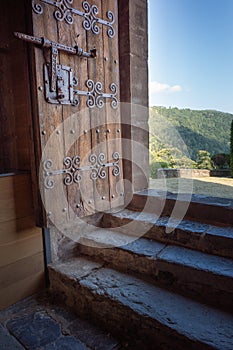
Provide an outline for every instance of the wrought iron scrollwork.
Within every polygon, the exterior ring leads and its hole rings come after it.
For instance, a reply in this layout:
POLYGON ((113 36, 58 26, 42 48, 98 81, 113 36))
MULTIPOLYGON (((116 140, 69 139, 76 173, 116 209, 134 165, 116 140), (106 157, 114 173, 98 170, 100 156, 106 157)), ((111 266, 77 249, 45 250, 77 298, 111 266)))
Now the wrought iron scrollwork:
POLYGON ((96 178, 105 179, 107 174, 106 169, 107 168, 111 167, 113 168, 112 173, 112 175, 116 177, 120 175, 120 168, 119 164, 120 156, 118 152, 115 152, 112 154, 113 162, 105 162, 106 158, 103 152, 98 155, 92 154, 90 155, 89 160, 91 164, 90 166, 85 168, 85 170, 91 170, 90 179, 94 180, 98 179, 96 178))
POLYGON ((64 185, 69 186, 74 183, 79 184, 82 180, 82 173, 86 171, 90 171, 90 179, 94 181, 98 179, 105 179, 107 175, 106 168, 112 167, 112 174, 115 178, 120 175, 120 168, 119 164, 120 156, 118 152, 114 152, 112 155, 113 161, 111 162, 105 162, 106 158, 103 152, 98 155, 92 153, 89 158, 90 165, 80 167, 81 160, 79 156, 69 157, 65 157, 63 161, 64 169, 52 170, 53 164, 53 160, 49 159, 43 162, 43 172, 44 184, 45 188, 50 189, 54 188, 55 181, 54 181, 53 177, 59 175, 65 175, 63 182, 64 182, 64 185))
POLYGON ((118 152, 114 152, 112 156, 114 161, 116 162, 113 162, 114 167, 112 171, 113 176, 115 176, 116 177, 120 175, 120 169, 119 162, 120 156, 118 152))
POLYGON ((64 179, 64 184, 68 186, 72 184, 73 183, 80 183, 82 179, 81 175, 80 174, 80 157, 78 156, 76 156, 72 158, 70 157, 65 157, 63 161, 63 163, 65 167, 65 173, 66 175, 64 179))
POLYGON ((54 187, 54 181, 51 176, 55 175, 54 174, 54 172, 50 170, 52 168, 53 164, 52 160, 49 159, 45 161, 43 165, 44 175, 44 184, 45 188, 50 189, 54 187))
POLYGON ((98 7, 95 5, 91 5, 87 2, 89 1, 84 1, 82 5, 84 10, 85 10, 85 16, 84 14, 85 19, 83 23, 83 26, 85 30, 91 30, 95 34, 99 34, 100 30, 98 23, 105 25, 109 28, 107 32, 109 37, 113 38, 115 34, 114 28, 111 26, 115 23, 114 15, 111 11, 107 11, 107 13, 106 13, 108 21, 102 19, 98 17, 97 18, 98 12, 98 7))
POLYGON ((111 167, 113 167, 112 173, 115 177, 120 175, 120 171, 119 162, 120 156, 118 152, 114 152, 112 156, 114 161, 112 162, 104 163, 105 159, 105 155, 101 152, 98 156, 94 154, 90 155, 89 159, 92 164, 90 167, 91 171, 91 175, 90 176, 92 180, 96 180, 98 178, 102 179, 106 178, 107 173, 106 172, 106 168, 111 167))
POLYGON ((54 16, 56 20, 61 21, 65 20, 69 24, 73 24, 73 15, 84 17, 83 26, 86 31, 91 30, 95 34, 100 34, 100 29, 98 24, 103 24, 101 25, 107 26, 107 33, 110 38, 113 38, 115 34, 115 29, 114 31, 113 25, 115 21, 114 15, 111 11, 107 11, 106 15, 107 17, 107 21, 97 16, 99 11, 97 5, 90 5, 88 1, 83 1, 82 6, 84 11, 82 11, 72 8, 73 0, 32 0, 32 7, 35 13, 39 14, 43 14, 43 6, 37 1, 54 6, 56 9, 54 12, 54 16))
MULTIPOLYGON (((87 106, 90 108, 96 107, 101 108, 104 106, 104 99, 111 99, 111 107, 115 109, 116 109, 118 105, 117 92, 117 86, 115 83, 111 83, 109 86, 111 93, 103 93, 102 90, 102 83, 100 82, 96 82, 96 83, 92 80, 90 79, 86 81, 86 85, 89 90, 87 91, 78 90, 74 90, 74 95, 79 95, 86 96, 88 97, 87 102, 87 106)), ((76 99, 74 99, 78 105, 79 101, 76 99)))
POLYGON ((92 180, 96 180, 97 178, 104 179, 106 178, 106 169, 105 171, 106 164, 102 163, 105 161, 105 155, 102 153, 101 152, 98 156, 94 154, 90 155, 90 157, 89 159, 92 164, 90 167, 91 171, 90 177, 92 180))

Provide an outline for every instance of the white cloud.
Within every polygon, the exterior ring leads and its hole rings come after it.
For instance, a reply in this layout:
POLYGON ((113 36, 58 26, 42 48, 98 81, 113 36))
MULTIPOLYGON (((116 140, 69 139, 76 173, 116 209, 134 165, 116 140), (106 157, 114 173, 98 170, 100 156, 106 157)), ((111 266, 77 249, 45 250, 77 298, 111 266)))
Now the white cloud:
POLYGON ((163 92, 170 93, 179 92, 183 90, 181 86, 179 85, 174 85, 172 86, 168 84, 162 83, 155 81, 153 81, 149 83, 149 90, 150 94, 159 93, 163 92))

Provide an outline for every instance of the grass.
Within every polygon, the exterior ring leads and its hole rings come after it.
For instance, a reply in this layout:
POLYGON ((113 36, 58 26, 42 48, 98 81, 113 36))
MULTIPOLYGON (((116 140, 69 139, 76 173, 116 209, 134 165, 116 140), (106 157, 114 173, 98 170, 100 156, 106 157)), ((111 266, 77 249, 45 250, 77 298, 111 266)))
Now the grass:
POLYGON ((166 191, 176 193, 187 193, 200 194, 210 196, 225 198, 233 198, 233 178, 228 178, 206 177, 199 178, 179 178, 157 179, 150 179, 150 183, 149 187, 155 189, 165 190, 166 191))

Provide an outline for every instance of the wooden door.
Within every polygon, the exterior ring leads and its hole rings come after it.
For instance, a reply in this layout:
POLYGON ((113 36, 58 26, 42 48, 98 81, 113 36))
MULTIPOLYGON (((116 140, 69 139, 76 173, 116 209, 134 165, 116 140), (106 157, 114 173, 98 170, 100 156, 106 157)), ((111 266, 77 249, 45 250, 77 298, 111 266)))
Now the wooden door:
POLYGON ((117 0, 92 0, 88 1, 72 0, 32 0, 32 29, 31 38, 17 34, 22 39, 31 42, 33 48, 32 63, 32 76, 34 87, 35 126, 37 133, 37 141, 38 169, 41 193, 45 207, 46 217, 43 224, 49 219, 57 224, 61 222, 72 222, 75 218, 90 215, 98 211, 105 211, 123 205, 123 192, 121 151, 121 123, 120 118, 119 87, 118 28, 118 5, 117 0))

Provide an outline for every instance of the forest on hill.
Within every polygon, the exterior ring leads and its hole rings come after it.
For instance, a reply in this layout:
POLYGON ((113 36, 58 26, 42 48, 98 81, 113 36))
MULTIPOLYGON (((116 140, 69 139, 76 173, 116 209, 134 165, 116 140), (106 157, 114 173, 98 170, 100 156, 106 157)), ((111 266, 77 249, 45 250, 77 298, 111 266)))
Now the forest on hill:
POLYGON ((201 152, 204 151, 211 157, 217 154, 230 154, 230 136, 231 122, 233 119, 233 114, 212 110, 195 110, 187 109, 169 108, 158 106, 150 107, 149 127, 150 125, 150 148, 151 162, 157 162, 164 163, 164 167, 195 167, 201 152))

